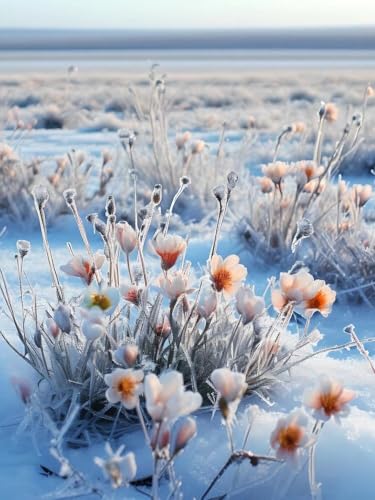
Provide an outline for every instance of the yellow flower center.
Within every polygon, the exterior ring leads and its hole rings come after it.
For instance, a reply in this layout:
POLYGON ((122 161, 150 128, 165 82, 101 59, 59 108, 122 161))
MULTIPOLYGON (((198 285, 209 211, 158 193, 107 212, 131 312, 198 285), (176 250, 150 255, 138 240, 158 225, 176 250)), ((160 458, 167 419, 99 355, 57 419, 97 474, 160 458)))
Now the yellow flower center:
POLYGON ((111 302, 108 296, 101 294, 91 294, 91 305, 92 307, 97 306, 101 309, 103 310, 107 310, 111 306, 111 302))

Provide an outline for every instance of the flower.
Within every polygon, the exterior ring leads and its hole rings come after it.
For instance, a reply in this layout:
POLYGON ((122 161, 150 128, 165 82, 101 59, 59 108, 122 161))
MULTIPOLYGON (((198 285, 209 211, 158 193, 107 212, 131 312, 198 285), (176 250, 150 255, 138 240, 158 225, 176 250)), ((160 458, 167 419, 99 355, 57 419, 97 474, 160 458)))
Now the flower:
POLYGON ((121 295, 124 299, 125 300, 137 306, 140 304, 142 292, 143 290, 136 285, 130 285, 124 284, 120 286, 120 291, 121 295))
POLYGON ((321 283, 320 287, 315 294, 305 300, 303 304, 304 314, 307 316, 312 316, 316 312, 320 312, 322 316, 327 317, 330 313, 332 309, 332 306, 336 299, 336 292, 331 289, 324 281, 320 280, 316 280, 315 283, 321 283))
POLYGON ((262 171, 265 176, 271 179, 274 184, 279 185, 286 174, 287 172, 287 164, 283 162, 274 162, 263 166, 262 171))
POLYGON ((304 178, 305 176, 304 184, 318 177, 323 174, 324 170, 324 167, 320 166, 317 165, 316 162, 312 161, 302 161, 296 162, 295 166, 297 170, 297 173, 302 173, 304 178))
POLYGON ((105 256, 99 253, 95 253, 93 262, 86 258, 81 255, 77 255, 72 258, 68 263, 60 267, 62 271, 69 275, 81 278, 83 282, 89 285, 91 284, 96 270, 101 268, 105 260, 105 256))
POLYGON ((139 404, 139 396, 143 391, 143 384, 144 374, 142 370, 125 369, 117 368, 110 374, 106 374, 104 377, 105 384, 109 387, 106 391, 106 398, 110 403, 114 404, 121 402, 126 409, 133 409, 139 404))
POLYGON ((273 184, 272 180, 268 177, 263 177, 259 179, 259 182, 262 193, 267 194, 267 193, 271 193, 273 190, 273 184))
POLYGON ((31 248, 31 244, 29 241, 25 240, 17 240, 16 246, 20 257, 23 258, 29 253, 31 248))
POLYGON ((306 124, 303 122, 300 121, 292 123, 291 128, 293 133, 304 133, 306 130, 306 124))
POLYGON ((83 312, 85 318, 82 322, 81 326, 81 330, 87 339, 92 341, 96 339, 105 335, 106 331, 106 327, 102 313, 102 311, 96 308, 92 308, 88 313, 83 312))
POLYGON ((210 274, 211 280, 216 290, 219 292, 223 291, 224 294, 228 295, 232 295, 236 292, 247 275, 247 271, 245 267, 239 263, 239 257, 236 255, 231 255, 225 258, 225 261, 220 255, 213 255, 210 262, 210 274))
POLYGON ((109 315, 113 313, 117 306, 119 302, 120 296, 119 292, 117 288, 108 288, 106 289, 99 289, 98 291, 92 290, 88 290, 84 297, 82 305, 87 309, 96 308, 104 312, 109 315))
POLYGON ((71 312, 69 307, 61 303, 60 302, 54 312, 54 316, 53 318, 56 324, 61 331, 68 334, 71 332, 72 326, 71 316, 71 312))
POLYGON ((232 371, 227 368, 220 368, 213 371, 210 377, 212 383, 215 389, 220 395, 220 397, 224 398, 228 404, 239 399, 241 399, 247 387, 247 383, 245 381, 245 374, 237 372, 232 371))
POLYGON ((251 288, 243 286, 238 291, 236 295, 236 305, 238 313, 242 316, 242 321, 244 325, 245 325, 253 321, 255 317, 259 315, 264 311, 265 307, 265 303, 263 297, 256 296, 251 288))
POLYGON ((306 193, 313 193, 319 195, 325 190, 326 186, 326 180, 313 179, 312 180, 306 183, 303 187, 303 191, 306 193))
POLYGON ((348 403, 355 397, 355 393, 348 389, 346 389, 338 382, 325 376, 321 378, 319 389, 318 388, 305 394, 305 405, 313 410, 315 418, 326 421, 333 417, 339 420, 340 417, 345 416, 349 413, 349 408, 348 403))
POLYGON ((159 256, 161 260, 161 265, 162 269, 166 271, 173 267, 181 254, 185 251, 186 247, 186 241, 181 237, 177 235, 163 235, 160 232, 153 243, 155 251, 159 256))
POLYGON ((155 326, 155 334, 160 337, 167 338, 169 335, 171 331, 171 326, 167 314, 164 314, 162 321, 158 322, 155 326))
POLYGON ((324 117, 327 121, 332 123, 333 122, 337 120, 338 116, 338 110, 337 106, 333 103, 329 102, 325 104, 324 109, 324 117))
POLYGON ((355 184, 352 188, 351 195, 352 193, 352 198, 354 201, 359 207, 363 207, 372 196, 373 195, 372 186, 368 184, 364 185, 359 184, 355 184))
POLYGON ((307 418, 305 414, 298 410, 293 412, 287 417, 283 417, 278 420, 275 430, 271 433, 270 442, 271 446, 276 450, 276 456, 281 459, 291 460, 295 458, 300 449, 306 446, 308 442, 308 437, 306 432, 307 418))
POLYGON ((124 449, 124 445, 120 446, 116 452, 113 451, 109 443, 106 443, 105 448, 108 458, 104 459, 97 457, 94 458, 94 463, 102 469, 105 476, 110 479, 113 487, 118 488, 124 484, 126 485, 135 478, 137 469, 134 453, 130 452, 123 456, 121 456, 124 449))
POLYGON ((114 353, 114 360, 120 364, 125 364, 131 368, 136 362, 138 357, 139 351, 137 344, 126 344, 118 347, 114 353))
POLYGON ((60 332, 60 330, 53 318, 49 317, 45 320, 45 326, 47 331, 53 338, 57 338, 60 332))
POLYGON ((124 253, 129 254, 133 252, 137 245, 137 236, 136 232, 127 222, 121 221, 116 224, 116 237, 119 244, 124 253))
POLYGON ((158 422, 165 420, 171 420, 176 419, 181 416, 186 416, 198 409, 202 403, 202 398, 200 394, 189 391, 185 391, 183 384, 183 378, 181 373, 176 371, 170 371, 162 374, 159 379, 155 374, 151 373, 146 376, 144 386, 145 390, 146 406, 147 410, 153 421, 158 422))
POLYGON ((32 393, 32 388, 28 380, 21 378, 19 378, 14 376, 11 378, 11 382, 16 391, 24 404, 28 404, 30 401, 32 393))
POLYGON ((191 151, 193 155, 195 154, 199 154, 203 152, 205 147, 205 142, 202 140, 196 140, 192 145, 191 151))
POLYGON ((311 274, 303 269, 294 274, 284 273, 280 273, 280 289, 273 289, 271 296, 273 305, 276 311, 280 312, 287 304, 293 303, 300 310, 308 315, 311 315, 318 310, 324 316, 328 315, 336 296, 335 292, 331 290, 324 280, 315 280, 311 274))
POLYGON ((197 306, 197 311, 198 315, 202 318, 207 319, 214 313, 217 307, 217 293, 210 288, 206 288, 201 292, 197 306))
POLYGON ((183 132, 185 133, 177 134, 176 137, 175 141, 177 149, 179 150, 183 149, 185 145, 191 138, 191 133, 188 131, 183 132))
POLYGON ((185 417, 185 418, 177 422, 173 430, 174 434, 172 439, 171 452, 171 456, 176 456, 179 452, 183 450, 191 439, 195 436, 197 431, 197 427, 195 419, 191 417, 185 417))
POLYGON ((176 300, 183 295, 191 292, 193 289, 188 288, 188 284, 189 280, 185 273, 181 271, 178 271, 173 274, 166 276, 168 277, 163 276, 159 278, 159 285, 164 294, 170 298, 170 300, 176 300))

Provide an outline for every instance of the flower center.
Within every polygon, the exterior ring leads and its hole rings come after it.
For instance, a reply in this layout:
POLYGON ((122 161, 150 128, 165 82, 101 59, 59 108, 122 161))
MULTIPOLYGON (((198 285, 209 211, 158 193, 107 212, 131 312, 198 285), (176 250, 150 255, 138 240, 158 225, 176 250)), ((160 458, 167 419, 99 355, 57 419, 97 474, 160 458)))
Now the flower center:
POLYGON ((159 255, 162 261, 162 266, 164 270, 167 270, 174 266, 180 254, 180 250, 174 250, 176 251, 164 252, 157 252, 159 255))
POLYGON ((338 405, 338 395, 330 393, 322 393, 320 396, 320 404, 327 416, 329 416, 335 413, 339 410, 338 405))
POLYGON ((285 450, 291 452, 295 451, 298 447, 302 436, 302 431, 299 426, 293 424, 284 428, 279 431, 278 440, 280 447, 285 450))
POLYGON ((216 290, 220 292, 224 289, 225 290, 231 286, 232 284, 232 277, 231 272, 224 267, 223 268, 219 268, 212 277, 216 290))
POLYGON ((110 301, 109 297, 103 294, 92 294, 91 297, 91 305, 93 306, 97 306, 101 309, 103 310, 107 310, 111 305, 111 301, 110 301))
POLYGON ((120 379, 117 385, 117 389, 119 393, 120 393, 126 398, 131 396, 135 393, 134 392, 136 385, 136 383, 134 379, 128 377, 120 379))
POLYGON ((321 310, 325 307, 327 303, 327 299, 325 294, 324 291, 320 290, 315 296, 307 301, 307 309, 312 309, 321 310))

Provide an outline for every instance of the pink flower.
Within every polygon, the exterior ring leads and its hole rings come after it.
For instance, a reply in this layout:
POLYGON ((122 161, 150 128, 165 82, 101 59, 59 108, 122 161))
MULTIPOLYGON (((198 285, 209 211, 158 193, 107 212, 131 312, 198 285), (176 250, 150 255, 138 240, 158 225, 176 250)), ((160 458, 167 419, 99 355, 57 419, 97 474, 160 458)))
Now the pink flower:
POLYGON ((125 300, 137 306, 140 304, 142 293, 143 290, 136 285, 130 285, 124 284, 120 286, 120 291, 121 295, 124 299, 125 300))
POLYGON ((262 171, 264 175, 270 179, 271 179, 274 184, 279 185, 287 173, 288 168, 286 163, 282 162, 273 162, 263 166, 262 171))
POLYGON ((359 207, 363 207, 372 196, 373 195, 372 186, 368 184, 364 185, 360 184, 355 184, 352 188, 352 197, 354 201, 359 207))
POLYGON ((159 282, 160 287, 164 294, 169 297, 170 300, 176 300, 182 296, 193 291, 189 286, 189 280, 185 273, 181 271, 177 271, 171 275, 165 276, 160 277, 159 282))
POLYGON ((105 260, 105 256, 97 252, 94 256, 94 262, 86 258, 81 255, 77 255, 72 258, 68 263, 60 267, 62 271, 69 275, 81 278, 83 282, 89 285, 91 284, 96 270, 101 268, 105 260))
POLYGON ((225 261, 220 255, 213 255, 210 262, 210 278, 216 290, 223 293, 228 296, 233 295, 241 285, 241 282, 247 277, 247 271, 245 267, 239 263, 239 257, 236 255, 231 255, 225 258, 225 261))
POLYGON ((227 368, 220 368, 214 370, 211 375, 210 378, 215 389, 220 395, 220 397, 224 398, 228 404, 232 402, 242 398, 243 395, 247 388, 247 384, 245 381, 245 375, 242 373, 232 371, 227 368))
POLYGON ((206 288, 201 292, 197 306, 197 310, 198 314, 201 318, 208 319, 215 311, 217 307, 217 295, 215 291, 210 288, 206 288))
POLYGON ((158 234, 153 244, 155 251, 159 256, 161 260, 161 265, 162 269, 166 271, 173 267, 181 254, 185 251, 186 247, 186 241, 181 237, 177 235, 168 235, 158 234))
POLYGON ((355 393, 353 391, 346 389, 338 382, 325 376, 321 378, 320 384, 319 388, 307 393, 305 397, 305 405, 313 410, 313 414, 317 419, 325 421, 333 417, 338 420, 349 413, 349 408, 348 403, 355 397, 355 393))

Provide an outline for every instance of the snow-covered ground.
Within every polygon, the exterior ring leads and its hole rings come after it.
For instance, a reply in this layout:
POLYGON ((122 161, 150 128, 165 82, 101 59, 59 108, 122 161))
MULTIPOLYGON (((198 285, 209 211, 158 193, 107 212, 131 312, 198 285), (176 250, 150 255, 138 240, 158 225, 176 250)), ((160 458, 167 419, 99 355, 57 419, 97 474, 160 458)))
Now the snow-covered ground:
MULTIPOLYGON (((317 480, 322 483, 322 495, 323 499, 348 500, 355 498, 370 500, 374 499, 372 474, 375 466, 375 377, 368 365, 354 349, 333 355, 323 355, 312 359, 293 371, 291 382, 279 388, 275 396, 276 403, 270 407, 256 398, 245 400, 240 407, 234 433, 236 442, 240 445, 246 426, 248 408, 256 404, 260 407, 249 441, 249 446, 254 452, 267 454, 269 450, 269 437, 280 414, 301 405, 304 389, 315 385, 320 374, 327 374, 336 377, 358 393, 351 407, 351 413, 340 425, 330 422, 324 427, 317 448, 317 480)), ((26 410, 9 380, 13 377, 35 377, 4 343, 0 341, 0 381, 1 385, 0 426, 0 499, 34 500, 65 485, 62 479, 40 475, 40 464, 56 470, 57 465, 49 455, 47 436, 32 436, 27 432, 16 432, 26 410)), ((302 499, 310 498, 306 464, 302 464, 291 472, 286 465, 278 465, 253 467, 247 463, 233 467, 220 479, 212 493, 212 498, 228 492, 226 498, 240 499, 247 498, 275 499, 279 498, 302 499)), ((183 478, 184 498, 199 498, 220 467, 224 464, 229 452, 225 431, 218 413, 213 416, 207 411, 198 415, 198 434, 176 463, 177 476, 183 478)), ((73 121, 74 128, 68 127, 64 130, 38 130, 30 132, 22 141, 20 152, 26 157, 60 156, 72 148, 84 150, 97 159, 103 148, 117 147, 117 135, 115 131, 97 131, 93 126, 89 132, 87 122, 76 116, 73 121)), ((51 292, 50 279, 43 255, 42 242, 38 230, 11 224, 0 242, 0 261, 11 286, 16 284, 14 255, 16 239, 31 240, 32 250, 25 263, 25 269, 31 281, 47 297, 51 292)), ((205 105, 205 126, 199 126, 197 116, 187 106, 199 86, 196 79, 188 95, 184 95, 188 115, 186 124, 183 120, 185 110, 181 110, 172 117, 182 130, 195 124, 194 134, 211 145, 211 153, 215 153, 220 136, 215 127, 229 116, 233 118, 228 136, 228 148, 235 148, 246 133, 240 127, 240 106, 249 103, 237 94, 236 107, 230 103, 223 107, 210 104, 212 121, 205 105)), ((365 305, 351 305, 339 300, 328 319, 317 318, 313 324, 325 335, 320 345, 329 346, 345 342, 347 338, 343 331, 344 326, 353 323, 360 338, 374 336, 374 311, 365 305)), ((77 230, 63 216, 50 231, 53 252, 59 265, 64 263, 70 258, 65 243, 70 240, 74 248, 81 248, 81 242, 77 230)), ((101 472, 93 463, 93 457, 104 455, 104 442, 99 442, 86 449, 67 450, 67 454, 74 465, 100 484, 101 472)), ((269 277, 278 274, 280 269, 255 263, 249 254, 241 249, 240 258, 248 267, 248 282, 255 285, 257 291, 262 292, 269 277)), ((149 473, 151 464, 140 431, 126 433, 119 444, 124 443, 127 451, 133 450, 136 454, 140 477, 149 473)), ((338 86, 336 77, 332 75, 323 98, 331 99, 335 88, 337 94, 355 93, 362 86, 362 75, 354 77, 346 76, 338 86)), ((205 265, 210 246, 207 236, 191 239, 187 257, 196 267, 205 265)), ((240 252, 235 239, 228 232, 223 234, 218 251, 224 255, 240 252)), ((306 95, 319 93, 323 80, 308 81, 299 76, 297 88, 302 88, 306 95)), ((278 85, 275 79, 268 74, 268 94, 275 98, 288 87, 288 83, 278 85)), ((105 81, 101 80, 103 94, 94 102, 90 120, 96 114, 95 106, 102 106, 114 92, 107 89, 105 81)), ((112 495, 107 498, 143 498, 142 494, 129 490, 112 495)), ((206 99, 213 82, 206 79, 201 85, 201 100, 206 99)), ((226 83, 216 90, 221 100, 230 86, 233 92, 234 85, 228 77, 226 83)), ((305 98, 306 106, 300 106, 297 114, 293 115, 297 108, 291 106, 293 116, 303 116, 312 101, 305 98)), ((273 113, 285 117, 285 106, 274 102, 273 113)), ((3 316, 2 329, 8 335, 15 336, 8 321, 3 316)), ((264 118, 267 122, 268 134, 274 133, 273 118, 269 115, 264 118)), ((263 120, 261 105, 254 99, 259 119, 263 120)), ((21 87, 30 85, 37 94, 33 81, 23 80, 21 87)), ((83 99, 82 89, 77 85, 73 91, 83 99)), ((248 81, 249 89, 248 94, 243 84, 240 90, 248 96, 252 82, 248 81)), ((162 488, 163 498, 168 498, 165 484, 162 488)), ((65 284, 70 289, 72 281, 66 278, 65 284)), ((256 82, 258 92, 262 85, 257 77, 256 82)), ((120 116, 119 120, 126 120, 126 116, 120 116)))

